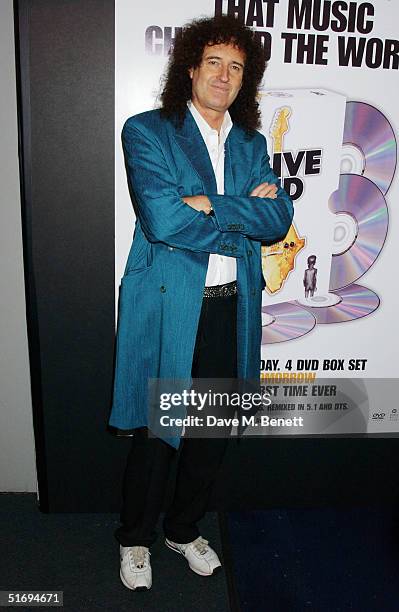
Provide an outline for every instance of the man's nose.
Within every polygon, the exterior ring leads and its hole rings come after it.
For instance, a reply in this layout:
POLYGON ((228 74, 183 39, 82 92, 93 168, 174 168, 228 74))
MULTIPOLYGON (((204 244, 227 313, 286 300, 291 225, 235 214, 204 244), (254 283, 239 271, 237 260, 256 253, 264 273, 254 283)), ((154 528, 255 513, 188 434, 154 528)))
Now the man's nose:
POLYGON ((229 70, 228 66, 224 66, 222 65, 220 72, 219 77, 222 81, 227 82, 229 79, 229 70))

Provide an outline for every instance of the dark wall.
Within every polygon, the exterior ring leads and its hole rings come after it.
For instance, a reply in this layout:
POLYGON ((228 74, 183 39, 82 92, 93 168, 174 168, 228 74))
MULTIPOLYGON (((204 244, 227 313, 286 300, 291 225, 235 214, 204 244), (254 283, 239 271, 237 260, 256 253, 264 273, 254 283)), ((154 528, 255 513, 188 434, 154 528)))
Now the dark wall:
MULTIPOLYGON (((111 397, 114 347, 114 0, 15 0, 18 83, 25 271, 35 436, 41 510, 55 512, 82 511, 119 511, 123 468, 131 440, 112 437, 107 428, 111 397)), ((225 506, 244 508, 339 503, 376 503, 396 500, 399 468, 398 440, 380 438, 246 440, 232 443, 213 500, 224 498, 225 506)))
POLYGON ((15 3, 17 32, 19 37, 17 64, 20 70, 19 105, 22 167, 24 179, 23 194, 24 240, 33 400, 41 508, 45 511, 90 511, 115 509, 119 493, 120 471, 129 441, 112 438, 106 429, 111 397, 114 338, 114 0, 22 0, 15 3))

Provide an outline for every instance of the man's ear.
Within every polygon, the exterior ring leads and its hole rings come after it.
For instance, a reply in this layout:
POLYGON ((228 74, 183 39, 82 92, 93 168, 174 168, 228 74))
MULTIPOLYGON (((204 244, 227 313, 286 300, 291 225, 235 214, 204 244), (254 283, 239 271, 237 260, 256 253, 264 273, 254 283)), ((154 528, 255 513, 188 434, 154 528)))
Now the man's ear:
POLYGON ((188 72, 191 79, 193 78, 193 74, 194 70, 193 68, 189 68, 188 72))

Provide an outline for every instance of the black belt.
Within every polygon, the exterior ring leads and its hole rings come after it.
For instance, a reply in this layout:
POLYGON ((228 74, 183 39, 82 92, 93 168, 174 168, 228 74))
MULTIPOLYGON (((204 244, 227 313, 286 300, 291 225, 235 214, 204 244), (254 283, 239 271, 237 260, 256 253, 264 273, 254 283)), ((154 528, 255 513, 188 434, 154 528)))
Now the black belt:
POLYGON ((221 297, 227 297, 232 296, 237 294, 237 281, 233 281, 225 284, 212 286, 208 286, 204 287, 203 298, 221 297))

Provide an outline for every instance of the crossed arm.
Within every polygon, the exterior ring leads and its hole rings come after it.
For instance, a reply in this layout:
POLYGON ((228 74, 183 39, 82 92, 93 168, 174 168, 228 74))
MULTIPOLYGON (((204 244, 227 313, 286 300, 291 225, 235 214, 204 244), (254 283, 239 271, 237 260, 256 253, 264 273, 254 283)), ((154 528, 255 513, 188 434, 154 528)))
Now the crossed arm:
POLYGON ((160 144, 154 133, 143 125, 138 126, 130 119, 125 123, 122 133, 122 140, 129 183, 137 204, 137 212, 144 232, 150 242, 161 242, 184 249, 226 254, 240 258, 244 250, 244 235, 261 240, 277 241, 285 236, 291 223, 293 212, 292 202, 286 193, 279 185, 279 181, 270 168, 265 143, 265 148, 262 160, 262 182, 254 188, 248 196, 203 195, 182 197, 172 176, 160 144), (207 215, 210 200, 216 216, 207 215))
MULTIPOLYGON (((197 196, 183 196, 182 199, 186 204, 190 206, 194 209, 198 211, 202 211, 206 214, 210 213, 212 209, 211 203, 208 197, 204 195, 197 196)), ((264 182, 257 186, 250 192, 249 197, 255 197, 268 198, 275 199, 277 196, 277 187, 275 184, 271 184, 264 182)))

